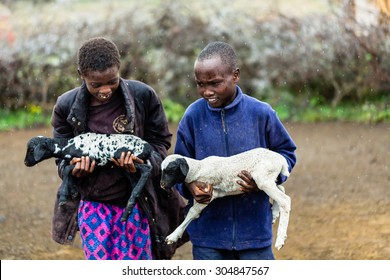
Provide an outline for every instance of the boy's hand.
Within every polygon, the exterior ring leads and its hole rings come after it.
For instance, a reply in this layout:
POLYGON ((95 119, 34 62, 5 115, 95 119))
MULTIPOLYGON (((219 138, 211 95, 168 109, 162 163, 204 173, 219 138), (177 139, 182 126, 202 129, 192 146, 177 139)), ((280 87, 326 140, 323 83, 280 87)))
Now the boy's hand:
POLYGON ((244 170, 237 175, 237 176, 242 179, 242 181, 240 180, 237 181, 237 185, 238 183, 241 187, 241 191, 249 193, 259 191, 259 189, 256 183, 253 179, 251 175, 248 171, 244 170))
POLYGON ((185 184, 187 188, 198 203, 208 204, 210 201, 212 196, 213 188, 211 184, 207 184, 199 181, 194 181, 189 184, 185 184))

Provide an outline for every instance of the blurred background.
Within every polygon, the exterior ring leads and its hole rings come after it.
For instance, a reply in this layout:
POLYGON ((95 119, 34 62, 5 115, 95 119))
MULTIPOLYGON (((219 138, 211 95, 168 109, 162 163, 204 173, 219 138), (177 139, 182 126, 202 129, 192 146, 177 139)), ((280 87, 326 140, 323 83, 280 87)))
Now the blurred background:
MULTIPOLYGON (((56 190, 60 183, 54 160, 47 160, 30 169, 23 164, 27 141, 36 135, 52 136, 49 120, 54 103, 59 95, 81 84, 77 73, 76 54, 83 41, 95 36, 104 36, 113 40, 119 47, 122 58, 121 76, 125 78, 142 80, 155 88, 163 102, 173 135, 186 107, 198 97, 193 76, 193 64, 198 53, 209 41, 222 40, 234 46, 238 54, 241 73, 240 86, 246 93, 273 105, 297 145, 297 164, 285 187, 292 200, 292 209, 285 248, 275 252, 277 259, 311 260, 344 259, 390 260, 390 48, 390 0, 229 0, 160 0, 113 0, 109 1, 89 0, 0 0, 0 259, 53 259, 57 260, 84 259, 79 237, 72 246, 61 246, 51 239, 51 220, 56 190)), ((176 251, 174 259, 192 259, 190 242, 176 251)))
POLYGON ((105 36, 113 40, 119 47, 122 57, 121 77, 141 80, 154 87, 162 99, 170 121, 177 122, 181 117, 186 106, 198 98, 193 77, 193 63, 200 50, 210 41, 221 40, 231 44, 237 49, 241 71, 240 85, 245 92, 274 106, 282 120, 313 122, 327 120, 344 120, 374 123, 390 121, 390 5, 388 0, 289 0, 218 1, 150 0, 141 1, 117 0, 112 1, 66 0, 1 0, 0 8, 0 130, 26 127, 48 122, 52 106, 58 95, 80 84, 76 69, 76 55, 78 48, 84 40, 94 36, 105 36))

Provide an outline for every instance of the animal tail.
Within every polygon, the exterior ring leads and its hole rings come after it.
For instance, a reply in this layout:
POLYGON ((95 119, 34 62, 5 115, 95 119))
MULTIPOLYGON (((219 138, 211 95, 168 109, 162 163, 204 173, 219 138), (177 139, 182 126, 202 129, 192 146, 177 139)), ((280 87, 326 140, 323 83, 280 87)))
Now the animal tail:
POLYGON ((286 160, 285 160, 282 166, 281 174, 287 177, 289 177, 290 173, 288 169, 288 165, 286 160))

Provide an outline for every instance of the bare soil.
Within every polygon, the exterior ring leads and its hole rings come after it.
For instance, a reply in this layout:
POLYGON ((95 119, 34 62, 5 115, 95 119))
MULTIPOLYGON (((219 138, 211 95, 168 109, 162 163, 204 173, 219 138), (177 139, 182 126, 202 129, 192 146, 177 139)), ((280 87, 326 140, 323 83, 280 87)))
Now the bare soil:
MULTIPOLYGON (((390 259, 390 124, 370 125, 347 123, 333 123, 303 124, 287 123, 287 127, 298 147, 297 152, 298 162, 288 181, 284 185, 292 200, 292 209, 286 244, 281 250, 275 252, 277 259, 316 260, 326 260, 355 259, 372 260, 390 259)), ((54 160, 47 160, 34 167, 27 168, 23 163, 27 140, 36 135, 52 136, 50 127, 22 131, 0 132, 0 259, 41 260, 61 260, 84 259, 78 236, 74 245, 70 246, 59 245, 51 239, 51 217, 55 193, 59 182, 55 167, 54 160)), ((191 259, 191 244, 187 243, 176 252, 174 259, 191 259)))

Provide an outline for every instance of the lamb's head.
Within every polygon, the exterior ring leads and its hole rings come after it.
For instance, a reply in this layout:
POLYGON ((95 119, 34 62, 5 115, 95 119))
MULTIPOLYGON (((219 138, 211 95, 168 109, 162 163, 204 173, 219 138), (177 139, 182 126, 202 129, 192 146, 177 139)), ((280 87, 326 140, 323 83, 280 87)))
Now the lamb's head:
POLYGON ((189 165, 184 157, 176 154, 167 156, 161 165, 161 173, 162 171, 161 180, 161 187, 166 190, 172 188, 175 184, 184 182, 188 173, 189 169, 189 165))
POLYGON ((45 137, 41 136, 37 136, 30 139, 27 144, 27 150, 26 155, 24 161, 25 165, 29 167, 33 166, 40 162, 53 156, 52 150, 53 150, 51 143, 50 138, 45 137))

